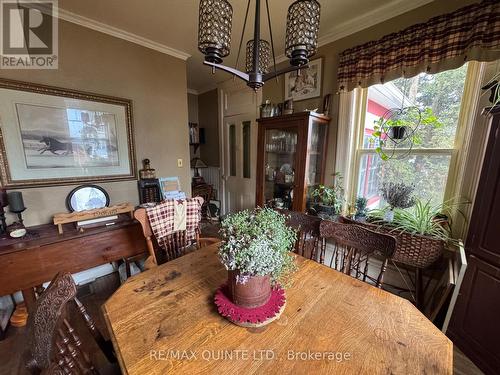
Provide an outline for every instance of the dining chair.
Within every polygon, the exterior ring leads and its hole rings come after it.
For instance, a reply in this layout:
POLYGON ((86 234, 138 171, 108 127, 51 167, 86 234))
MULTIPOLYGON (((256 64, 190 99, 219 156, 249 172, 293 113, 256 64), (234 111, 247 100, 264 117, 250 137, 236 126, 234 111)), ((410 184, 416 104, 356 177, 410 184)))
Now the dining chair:
POLYGON ((277 210, 281 213, 286 216, 286 224, 297 231, 297 239, 295 245, 294 252, 307 258, 317 260, 317 252, 320 236, 320 224, 322 219, 316 216, 309 215, 301 212, 284 210, 277 210))
POLYGON ((91 349, 87 341, 85 346, 83 337, 70 322, 72 317, 70 312, 75 310, 79 313, 95 342, 111 364, 117 363, 111 343, 105 340, 97 328, 94 321, 87 312, 84 306, 76 297, 76 286, 70 273, 58 273, 47 288, 36 301, 34 312, 29 314, 27 329, 27 348, 23 355, 23 362, 24 369, 33 374, 98 374, 95 363, 90 357, 91 349), (75 306, 70 306, 73 302, 75 306))
POLYGON ((142 208, 137 208, 134 213, 135 218, 141 225, 146 242, 147 247, 151 260, 146 260, 147 266, 145 266, 150 268, 155 266, 177 258, 184 255, 188 252, 215 242, 212 238, 200 238, 200 231, 199 226, 196 230, 196 237, 194 243, 188 240, 186 231, 178 231, 164 238, 159 242, 156 238, 151 227, 148 217, 146 209, 142 208))
POLYGON ((329 266, 339 271, 366 282, 368 278, 376 287, 381 288, 383 283, 383 277, 387 267, 388 261, 396 249, 397 243, 396 238, 390 235, 376 232, 358 225, 335 222, 327 220, 323 220, 320 225, 321 246, 320 259, 321 264, 325 264, 325 258, 327 250, 327 243, 329 239, 333 241, 333 248, 329 266), (376 277, 372 277, 368 275, 370 263, 370 258, 376 255, 383 256, 383 261, 376 277))

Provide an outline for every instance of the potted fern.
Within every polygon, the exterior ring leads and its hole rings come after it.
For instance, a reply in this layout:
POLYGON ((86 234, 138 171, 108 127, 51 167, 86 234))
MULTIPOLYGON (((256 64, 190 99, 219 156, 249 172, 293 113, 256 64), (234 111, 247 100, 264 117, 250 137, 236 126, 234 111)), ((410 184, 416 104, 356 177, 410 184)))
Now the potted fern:
POLYGON ((259 208, 252 210, 247 210, 228 215, 222 222, 220 232, 224 241, 219 249, 219 259, 228 271, 228 283, 232 300, 235 304, 248 308, 253 308, 264 305, 269 299, 272 286, 278 284, 283 285, 291 272, 295 270, 294 258, 291 253, 296 240, 296 234, 294 230, 286 225, 286 220, 285 216, 269 208, 259 208))

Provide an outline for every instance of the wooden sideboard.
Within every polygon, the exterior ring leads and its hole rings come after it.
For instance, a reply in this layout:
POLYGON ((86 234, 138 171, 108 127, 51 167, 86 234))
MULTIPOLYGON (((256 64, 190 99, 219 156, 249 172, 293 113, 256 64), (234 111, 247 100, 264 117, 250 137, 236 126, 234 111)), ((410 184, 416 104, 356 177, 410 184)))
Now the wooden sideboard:
POLYGON ((111 226, 88 229, 82 232, 78 231, 71 224, 64 226, 64 234, 58 234, 57 227, 51 224, 47 224, 28 228, 35 235, 30 235, 23 239, 14 240, 9 238, 0 239, 0 296, 10 294, 21 290, 29 311, 32 307, 35 300, 34 288, 50 280, 60 271, 75 273, 100 265, 146 252, 145 240, 139 223, 134 220, 126 219, 111 226))

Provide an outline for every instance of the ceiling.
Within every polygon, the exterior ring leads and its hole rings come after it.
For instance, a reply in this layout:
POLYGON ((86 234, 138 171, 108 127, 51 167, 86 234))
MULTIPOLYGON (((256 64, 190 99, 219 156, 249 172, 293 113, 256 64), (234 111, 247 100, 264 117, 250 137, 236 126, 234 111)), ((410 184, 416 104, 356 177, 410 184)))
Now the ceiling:
MULTIPOLYGON (((214 75, 210 74, 210 68, 203 65, 203 55, 197 50, 198 0, 105 0, 59 0, 60 18, 76 23, 171 54, 177 57, 187 58, 187 87, 195 92, 201 92, 214 88, 217 82, 224 81, 229 77, 227 73, 218 72, 214 75)), ((319 43, 322 45, 391 18, 432 1, 432 0, 318 0, 322 5, 319 43)), ((283 58, 287 8, 293 0, 269 0, 276 56, 283 58)), ((229 0, 233 7, 233 18, 231 54, 224 60, 224 64, 234 66, 243 25, 247 0, 229 0)), ((251 38, 254 16, 252 0, 244 43, 251 38)), ((268 39, 267 19, 262 18, 263 38, 268 39)), ((241 69, 244 62, 244 48, 238 65, 241 69)))

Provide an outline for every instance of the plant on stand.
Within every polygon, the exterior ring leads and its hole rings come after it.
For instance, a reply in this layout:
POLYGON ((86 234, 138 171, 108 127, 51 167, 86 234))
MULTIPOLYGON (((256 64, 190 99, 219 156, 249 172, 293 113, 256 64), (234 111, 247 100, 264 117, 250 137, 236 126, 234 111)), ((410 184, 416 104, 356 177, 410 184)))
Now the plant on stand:
POLYGON ((314 207, 313 207, 318 214, 318 216, 325 216, 331 218, 339 215, 342 211, 345 199, 344 198, 344 194, 343 179, 341 174, 338 172, 333 174, 333 183, 331 186, 319 185, 311 191, 311 197, 314 202, 314 207))
POLYGON ((253 210, 247 210, 228 215, 222 222, 220 231, 223 241, 218 253, 221 262, 228 271, 228 283, 232 300, 237 305, 248 308, 253 308, 264 305, 270 298, 272 285, 286 285, 287 278, 295 269, 294 258, 290 251, 294 246, 296 239, 296 232, 286 225, 286 220, 285 216, 269 208, 258 208, 253 210))
POLYGON ((403 183, 391 183, 383 183, 380 190, 382 194, 383 199, 388 203, 389 209, 385 211, 385 217, 384 217, 387 222, 392 222, 394 218, 394 209, 398 208, 401 209, 409 208, 415 204, 415 198, 413 197, 414 185, 407 185, 403 183))

